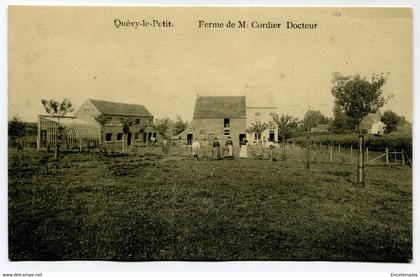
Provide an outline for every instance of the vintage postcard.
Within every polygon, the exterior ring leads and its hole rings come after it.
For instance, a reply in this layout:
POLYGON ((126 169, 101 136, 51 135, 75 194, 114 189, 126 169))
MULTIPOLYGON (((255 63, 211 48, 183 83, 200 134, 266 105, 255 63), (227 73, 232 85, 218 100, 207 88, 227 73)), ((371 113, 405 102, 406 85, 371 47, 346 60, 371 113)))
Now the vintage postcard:
POLYGON ((11 261, 92 260, 121 261, 315 261, 387 262, 410 263, 413 258, 412 133, 412 75, 413 53, 412 8, 297 8, 263 7, 8 6, 8 256, 11 261))

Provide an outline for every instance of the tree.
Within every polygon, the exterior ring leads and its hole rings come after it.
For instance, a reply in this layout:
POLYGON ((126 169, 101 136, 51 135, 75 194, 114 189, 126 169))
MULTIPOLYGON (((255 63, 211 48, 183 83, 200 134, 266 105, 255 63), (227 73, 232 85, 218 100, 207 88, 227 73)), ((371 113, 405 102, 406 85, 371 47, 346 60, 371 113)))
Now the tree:
POLYGON ((360 126, 360 122, 368 115, 374 113, 386 103, 388 99, 384 99, 382 88, 386 81, 386 78, 382 75, 373 75, 370 81, 360 75, 348 76, 343 76, 339 74, 335 74, 333 81, 333 87, 331 93, 335 98, 337 106, 348 116, 353 125, 359 129, 359 133, 361 133, 360 126))
POLYGON ((103 143, 103 130, 104 125, 110 121, 110 118, 107 116, 103 114, 99 114, 101 115, 95 117, 95 119, 100 125, 101 131, 100 129, 101 136, 100 140, 101 146, 103 143))
POLYGON ((170 126, 171 122, 169 118, 164 118, 162 119, 157 119, 154 125, 155 128, 161 137, 162 136, 163 138, 167 138, 169 137, 168 133, 170 126))
POLYGON ((333 86, 331 92, 335 99, 337 105, 349 118, 352 124, 359 129, 359 144, 358 173, 358 184, 364 186, 364 138, 361 132, 360 123, 364 117, 372 113, 376 113, 378 109, 382 107, 386 103, 387 99, 384 98, 382 88, 386 81, 386 78, 381 74, 372 76, 370 81, 360 75, 348 76, 343 76, 339 74, 335 74, 333 81, 333 86))
POLYGON ((128 117, 124 118, 120 118, 120 120, 123 126, 123 152, 125 149, 125 136, 129 133, 130 129, 130 127, 134 125, 135 124, 135 120, 131 117, 128 117))
POLYGON ((386 111, 385 111, 381 118, 381 123, 382 121, 385 125, 384 131, 385 133, 389 133, 393 131, 397 130, 397 125, 401 119, 395 112, 388 110, 386 111))
POLYGON ((189 125, 187 121, 183 121, 181 117, 178 114, 177 116, 177 120, 174 122, 173 127, 172 134, 174 135, 178 135, 188 128, 189 125))
POLYGON ((18 139, 24 136, 25 134, 25 124, 20 120, 18 116, 15 115, 9 123, 8 126, 8 136, 10 140, 10 145, 13 147, 19 147, 18 139))
POLYGON ((342 109, 337 103, 335 100, 335 104, 333 110, 333 115, 334 117, 331 123, 331 131, 334 133, 343 133, 347 131, 351 131, 355 129, 357 129, 356 128, 353 123, 348 116, 344 113, 342 109))
POLYGON ((277 126, 280 133, 281 132, 282 137, 283 153, 283 159, 286 159, 286 152, 285 148, 286 138, 286 134, 291 132, 291 131, 297 127, 298 123, 298 119, 293 117, 289 115, 284 115, 283 113, 280 117, 277 113, 272 117, 273 121, 277 126))
POLYGON ((262 123, 259 121, 255 121, 257 122, 251 123, 251 125, 246 131, 251 134, 255 133, 256 135, 257 133, 257 139, 261 139, 261 134, 270 126, 266 123, 262 123))
POLYGON ((302 126, 303 124, 304 131, 310 131, 312 127, 313 128, 316 127, 320 124, 328 124, 328 118, 322 114, 319 110, 307 110, 302 121, 302 126))
POLYGON ((60 121, 65 115, 74 111, 71 101, 69 99, 65 98, 62 102, 57 101, 53 99, 49 100, 42 99, 41 102, 44 107, 46 112, 51 115, 57 117, 58 121, 57 135, 55 139, 55 159, 58 159, 59 148, 60 148, 63 139, 64 133, 64 127, 62 127, 60 121))

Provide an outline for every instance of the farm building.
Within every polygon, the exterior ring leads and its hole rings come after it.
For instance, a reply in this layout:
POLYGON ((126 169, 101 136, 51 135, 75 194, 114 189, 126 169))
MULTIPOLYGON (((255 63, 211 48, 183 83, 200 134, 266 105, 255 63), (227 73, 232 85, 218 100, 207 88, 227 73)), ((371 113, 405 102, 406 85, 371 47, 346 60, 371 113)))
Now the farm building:
POLYGON ((63 129, 63 141, 66 141, 63 146, 70 149, 76 148, 97 147, 101 142, 107 149, 114 150, 119 150, 138 145, 144 145, 157 138, 157 134, 152 125, 154 117, 143 105, 110 102, 106 101, 89 99, 75 112, 73 117, 68 117, 60 118, 52 116, 39 115, 38 126, 38 150, 45 148, 49 149, 55 143, 60 125, 63 129), (132 121, 126 133, 123 132, 124 121, 132 121), (101 125, 97 120, 100 115, 104 120, 101 125))
POLYGON ((375 114, 370 114, 365 117, 360 124, 360 126, 361 130, 365 130, 369 134, 383 134, 384 130, 384 123, 381 122, 381 114, 378 110, 375 114))
POLYGON ((262 134, 252 133, 247 133, 247 129, 254 123, 258 121, 268 123, 271 119, 277 109, 271 102, 269 105, 262 105, 256 102, 249 101, 248 96, 197 96, 194 110, 193 119, 190 127, 178 136, 178 138, 186 141, 189 145, 195 137, 203 141, 212 141, 216 137, 223 142, 230 136, 234 144, 238 145, 239 141, 244 137, 250 142, 261 140, 265 140, 269 138, 277 140, 278 135, 277 128, 273 127, 267 129, 262 134))

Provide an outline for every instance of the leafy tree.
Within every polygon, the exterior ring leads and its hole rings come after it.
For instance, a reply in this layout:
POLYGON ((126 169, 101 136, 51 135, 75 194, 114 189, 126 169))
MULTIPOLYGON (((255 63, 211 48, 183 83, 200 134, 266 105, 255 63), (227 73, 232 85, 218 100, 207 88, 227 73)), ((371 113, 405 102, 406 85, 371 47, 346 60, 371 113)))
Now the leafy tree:
POLYGON ((41 102, 44 107, 46 112, 51 115, 55 117, 57 117, 58 121, 57 136, 55 140, 55 159, 58 159, 59 148, 60 148, 63 139, 64 133, 64 128, 60 123, 61 117, 62 119, 65 115, 74 111, 74 109, 70 100, 66 98, 61 102, 57 101, 53 99, 50 100, 42 99, 41 102))
POLYGON ((277 126, 280 133, 281 132, 282 137, 283 151, 283 159, 287 158, 286 157, 285 142, 286 144, 286 134, 290 133, 291 131, 297 127, 298 123, 298 119, 293 117, 292 116, 283 114, 280 117, 277 113, 272 117, 273 121, 277 126))
POLYGON ((162 136, 163 138, 167 138, 169 137, 168 132, 169 134, 169 130, 171 123, 171 122, 169 118, 164 118, 162 119, 157 119, 154 125, 155 128, 161 137, 162 136))
POLYGON ((174 123, 173 126, 172 134, 174 135, 178 135, 187 129, 189 125, 187 121, 183 121, 181 117, 178 114, 177 119, 174 123))
POLYGON ((305 114, 303 120, 302 119, 302 124, 304 131, 309 131, 312 129, 310 128, 316 127, 320 124, 328 124, 328 118, 322 114, 319 110, 308 110, 305 114))
POLYGON ((333 81, 333 86, 331 92, 335 99, 336 103, 349 118, 353 126, 358 126, 360 138, 359 141, 359 148, 358 169, 358 178, 357 183, 363 186, 364 184, 364 151, 363 138, 360 126, 360 124, 364 117, 370 114, 375 113, 386 103, 387 99, 384 98, 382 88, 386 81, 386 78, 382 75, 373 75, 369 81, 366 78, 359 75, 349 76, 343 76, 339 74, 335 74, 333 81))
POLYGON ((125 135, 127 135, 131 129, 129 128, 135 124, 135 120, 131 117, 127 117, 125 118, 120 118, 120 120, 123 126, 123 152, 125 149, 125 135))
POLYGON ((343 76, 337 73, 334 77, 333 82, 332 95, 335 97, 337 106, 342 109, 343 113, 347 115, 353 126, 358 127, 360 134, 360 122, 368 115, 374 113, 386 103, 387 99, 384 98, 382 88, 386 81, 386 78, 382 75, 373 75, 369 81, 366 77, 361 77, 360 75, 348 76, 343 76))
POLYGON ((352 130, 356 129, 356 128, 350 118, 345 114, 340 106, 336 103, 335 103, 333 111, 333 115, 334 117, 331 123, 331 131, 334 133, 344 133, 345 131, 352 130))
POLYGON ((388 110, 389 111, 385 111, 381 118, 381 123, 382 121, 385 125, 384 131, 385 133, 389 133, 393 131, 397 130, 397 125, 401 119, 395 112, 388 110))
POLYGON ((103 143, 103 130, 104 125, 110 121, 110 118, 107 116, 103 114, 99 114, 101 115, 95 117, 95 121, 99 123, 100 124, 101 132, 101 136, 100 140, 101 146, 103 143))
POLYGON ((265 123, 261 123, 260 121, 255 121, 257 122, 251 123, 251 125, 246 131, 251 134, 256 133, 258 138, 260 139, 261 138, 261 134, 269 127, 269 124, 265 123))
POLYGON ((17 147, 19 146, 18 139, 24 136, 25 134, 25 124, 20 120, 18 116, 14 116, 10 122, 9 120, 8 129, 8 136, 10 140, 10 143, 12 147, 17 147))

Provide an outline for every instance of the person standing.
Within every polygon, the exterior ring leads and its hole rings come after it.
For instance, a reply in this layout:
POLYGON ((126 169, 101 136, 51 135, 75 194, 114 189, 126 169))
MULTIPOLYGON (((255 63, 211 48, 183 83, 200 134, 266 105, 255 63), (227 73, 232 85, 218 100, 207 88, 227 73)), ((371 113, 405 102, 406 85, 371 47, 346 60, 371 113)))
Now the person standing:
POLYGON ((248 142, 244 136, 240 142, 240 148, 239 157, 242 158, 247 158, 248 156, 248 142))
POLYGON ((198 157, 200 149, 200 143, 197 138, 195 138, 192 144, 192 154, 194 159, 198 159, 198 157))
POLYGON ((225 141, 225 146, 227 150, 228 153, 227 156, 228 159, 233 159, 233 143, 230 136, 229 136, 226 142, 225 141))
POLYGON ((273 141, 270 139, 269 138, 267 143, 268 153, 268 157, 269 161, 273 162, 273 154, 275 146, 273 141))
POLYGON ((221 155, 220 144, 218 140, 218 138, 214 138, 212 153, 213 160, 214 159, 219 160, 221 159, 221 155))

